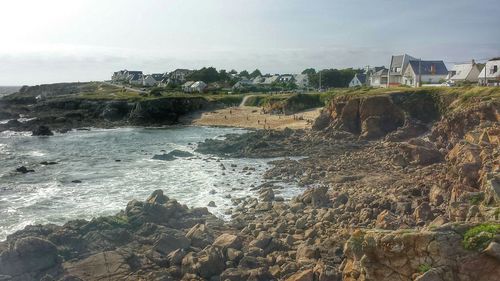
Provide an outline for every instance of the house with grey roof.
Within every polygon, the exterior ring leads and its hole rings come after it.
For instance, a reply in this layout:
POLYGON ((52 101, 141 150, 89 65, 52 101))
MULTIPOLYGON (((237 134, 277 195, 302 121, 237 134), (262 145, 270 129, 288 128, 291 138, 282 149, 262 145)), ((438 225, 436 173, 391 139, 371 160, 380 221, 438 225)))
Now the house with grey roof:
POLYGON ((193 70, 185 69, 177 69, 169 73, 169 78, 179 83, 182 83, 186 81, 187 77, 188 76, 194 72, 193 70))
POLYGON ((491 86, 500 86, 500 57, 496 58, 494 58, 486 62, 485 66, 478 76, 479 83, 480 85, 491 86))
POLYGON ((309 87, 309 76, 306 74, 295 74, 294 77, 294 82, 296 86, 300 89, 304 89, 309 87))
POLYGON ((360 87, 366 85, 366 79, 367 75, 366 74, 362 74, 358 73, 359 74, 355 74, 355 75, 351 81, 350 80, 349 87, 360 87))
POLYGON ((403 84, 403 75, 405 72, 408 65, 411 60, 416 60, 416 58, 406 54, 402 55, 391 56, 391 61, 388 73, 387 83, 387 87, 395 87, 399 86, 403 84))
POLYGON ((479 78, 478 77, 481 71, 481 68, 473 59, 471 63, 459 64, 455 64, 451 70, 449 72, 448 78, 447 80, 457 83, 458 82, 478 82, 479 78))
POLYGON ((191 86, 196 82, 194 81, 189 81, 185 82, 182 86, 182 90, 185 92, 190 92, 191 86))
POLYGON ((190 92, 196 92, 200 93, 204 92, 207 87, 207 84, 202 81, 197 81, 193 83, 190 88, 190 92))
POLYGON ((421 85, 437 85, 442 83, 442 81, 446 80, 448 74, 448 70, 444 62, 440 60, 438 61, 410 60, 402 78, 403 84, 408 86, 417 87, 421 85))
POLYGON ((387 87, 388 71, 389 70, 384 67, 379 67, 381 68, 376 68, 375 67, 374 72, 370 73, 369 77, 367 79, 367 85, 371 86, 372 87, 387 87))
POLYGON ((271 85, 271 84, 279 82, 280 75, 272 75, 274 76, 266 77, 265 77, 264 81, 260 84, 267 85, 271 85))
POLYGON ((127 81, 129 84, 136 85, 142 85, 143 79, 143 75, 142 71, 128 71, 127 74, 127 81))

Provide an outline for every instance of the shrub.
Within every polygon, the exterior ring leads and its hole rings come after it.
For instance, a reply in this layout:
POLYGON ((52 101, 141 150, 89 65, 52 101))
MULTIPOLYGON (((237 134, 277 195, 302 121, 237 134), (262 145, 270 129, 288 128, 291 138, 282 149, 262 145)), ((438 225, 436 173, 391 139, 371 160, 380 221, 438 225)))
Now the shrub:
POLYGON ((422 274, 430 270, 431 268, 432 270, 432 266, 426 263, 419 265, 418 269, 421 274, 422 272, 422 274))
POLYGON ((463 245, 465 249, 472 250, 480 250, 484 249, 495 236, 495 235, 500 233, 500 224, 494 223, 489 224, 482 224, 472 228, 467 231, 464 236, 463 241, 463 245))

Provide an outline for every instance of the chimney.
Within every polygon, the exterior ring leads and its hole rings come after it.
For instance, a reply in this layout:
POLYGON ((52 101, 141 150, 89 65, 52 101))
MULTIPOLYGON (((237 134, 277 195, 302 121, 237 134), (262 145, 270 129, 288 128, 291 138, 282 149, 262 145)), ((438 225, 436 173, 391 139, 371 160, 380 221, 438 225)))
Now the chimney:
POLYGON ((472 63, 471 61, 472 65, 473 65, 477 64, 476 63, 474 59, 472 59, 472 63))

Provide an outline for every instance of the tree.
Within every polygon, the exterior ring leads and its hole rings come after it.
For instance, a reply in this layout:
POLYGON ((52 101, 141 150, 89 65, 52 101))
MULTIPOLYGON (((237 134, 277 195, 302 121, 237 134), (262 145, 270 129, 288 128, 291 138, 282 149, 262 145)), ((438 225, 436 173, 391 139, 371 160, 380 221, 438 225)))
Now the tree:
POLYGON ((257 69, 253 71, 250 75, 251 78, 255 78, 259 76, 262 76, 262 74, 259 69, 257 69))
POLYGON ((358 74, 360 70, 355 70, 352 68, 348 68, 346 69, 340 69, 342 70, 334 69, 328 69, 322 70, 315 74, 309 75, 310 79, 310 84, 314 87, 319 87, 319 78, 321 74, 321 84, 322 88, 340 88, 347 87, 352 79, 357 72, 358 74))
POLYGON ((230 76, 227 72, 226 70, 222 69, 219 72, 219 81, 226 81, 230 80, 231 77, 230 76))
POLYGON ((219 78, 219 74, 215 68, 213 67, 203 67, 202 69, 194 71, 194 72, 187 77, 188 80, 198 81, 202 81, 206 83, 210 83, 215 82, 220 80, 219 78))
POLYGON ((238 72, 236 70, 232 69, 229 73, 229 74, 234 75, 236 75, 238 72))
POLYGON ((245 77, 249 77, 251 75, 247 72, 249 71, 244 70, 240 72, 239 75, 240 77, 245 76, 245 77))
POLYGON ((316 74, 316 70, 313 68, 308 68, 304 70, 303 69, 302 74, 312 75, 315 75, 316 74))

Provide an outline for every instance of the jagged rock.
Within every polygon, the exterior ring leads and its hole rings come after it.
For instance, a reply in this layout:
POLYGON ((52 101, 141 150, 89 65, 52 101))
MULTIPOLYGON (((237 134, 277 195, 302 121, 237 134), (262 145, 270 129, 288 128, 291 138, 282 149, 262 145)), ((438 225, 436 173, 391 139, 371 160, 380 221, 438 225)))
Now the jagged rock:
POLYGON ((182 261, 182 273, 193 273, 208 279, 214 276, 219 274, 223 271, 225 266, 223 260, 223 256, 219 249, 215 247, 208 247, 203 250, 197 253, 191 252, 184 257, 182 261))
POLYGON ((40 126, 39 126, 34 130, 32 132, 32 136, 52 136, 53 134, 49 127, 42 125, 40 126))
POLYGON ((421 204, 416 208, 415 209, 413 214, 415 221, 424 223, 432 219, 433 219, 433 214, 430 205, 427 203, 425 202, 421 204))
POLYGON ((224 251, 228 249, 228 248, 232 248, 238 250, 242 249, 242 238, 236 235, 228 234, 229 233, 225 233, 220 235, 220 236, 216 238, 212 245, 215 247, 220 248, 224 251))
POLYGON ((321 187, 311 188, 309 189, 305 192, 299 198, 300 202, 301 202, 307 205, 311 205, 315 207, 322 207, 328 204, 329 204, 330 200, 328 195, 327 194, 328 190, 328 186, 319 186, 321 187))
POLYGON ((103 252, 92 255, 84 259, 74 262, 65 262, 64 267, 68 275, 86 280, 118 280, 127 278, 132 268, 130 263, 134 256, 133 254, 121 251, 106 251, 108 252, 103 252))
POLYGON ((177 249, 187 249, 191 245, 191 241, 185 237, 185 234, 181 231, 173 229, 168 229, 166 233, 162 234, 153 244, 153 249, 165 255, 166 255, 173 251, 177 249))
POLYGON ((491 242, 486 248, 483 252, 488 255, 496 259, 500 262, 500 244, 496 242, 491 242))
POLYGON ((25 173, 36 172, 32 169, 29 169, 24 166, 19 166, 21 167, 16 168, 16 171, 20 173, 27 174, 25 173))
POLYGON ((304 271, 298 272, 286 279, 286 281, 313 281, 314 279, 314 274, 312 269, 309 269, 304 271))
POLYGON ((195 247, 203 248, 212 243, 214 239, 212 233, 205 224, 197 224, 191 228, 186 234, 186 236, 190 241, 191 239, 191 245, 195 247))

